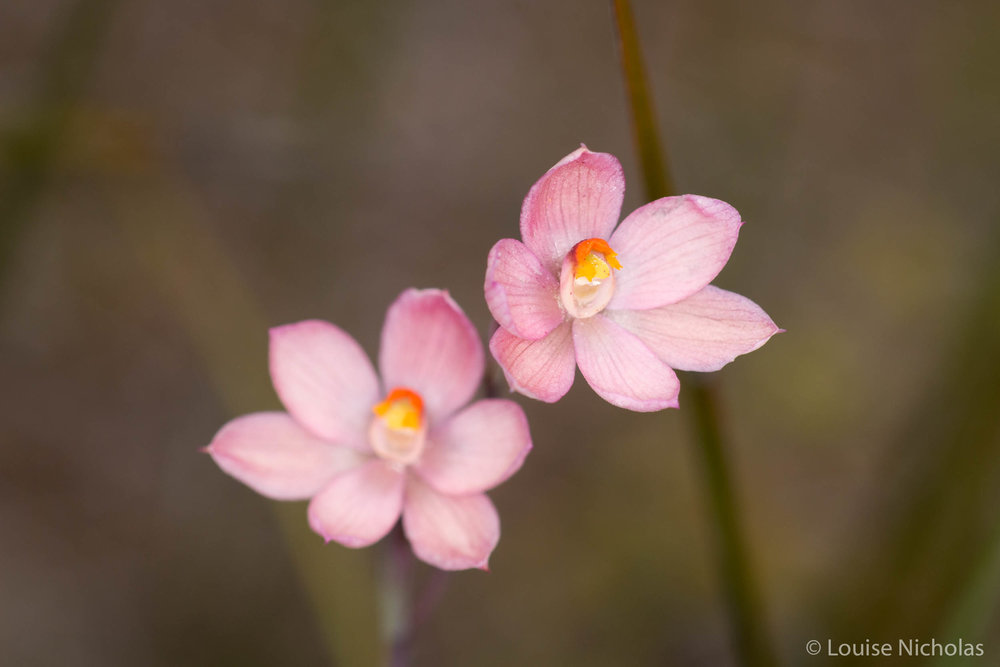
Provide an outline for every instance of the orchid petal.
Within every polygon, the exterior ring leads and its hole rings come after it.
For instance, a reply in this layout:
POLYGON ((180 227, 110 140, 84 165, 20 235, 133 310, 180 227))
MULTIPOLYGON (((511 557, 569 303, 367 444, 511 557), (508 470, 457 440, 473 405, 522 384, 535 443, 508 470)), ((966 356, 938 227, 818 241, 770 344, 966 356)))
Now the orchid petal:
POLYGON ((310 498, 335 475, 360 463, 361 457, 353 450, 321 440, 302 427, 285 412, 262 412, 250 414, 234 419, 223 426, 205 451, 209 453, 222 470, 264 496, 279 500, 300 500, 310 498))
POLYGON ((565 322, 540 340, 532 341, 519 338, 500 327, 490 340, 490 350, 503 370, 511 389, 533 398, 551 403, 563 397, 573 384, 576 366, 571 335, 571 322, 565 322))
POLYGON ((488 399, 476 402, 452 417, 431 433, 425 450, 417 466, 418 472, 441 493, 460 495, 485 491, 501 483, 519 469, 532 444, 527 420, 522 408, 512 401, 501 399, 488 399))
POLYGON ((380 367, 387 390, 398 387, 411 389, 421 396, 432 421, 442 418, 468 402, 476 390, 484 371, 484 352, 476 330, 460 308, 445 291, 432 289, 424 290, 409 289, 401 294, 388 310, 382 332, 380 367))
POLYGON ((678 406, 679 382, 674 372, 634 335, 602 315, 598 315, 588 319, 573 321, 573 339, 577 360, 582 374, 596 393, 609 402, 619 407, 642 412, 654 411, 678 406))
POLYGON ((403 502, 405 475, 381 459, 373 459, 333 478, 311 501, 308 508, 308 516, 310 527, 328 542, 332 540, 349 547, 363 547, 374 543, 386 535, 399 518, 403 502))
POLYGON ((738 212, 725 202, 695 195, 662 198, 639 208, 622 221, 609 242, 622 266, 616 275, 616 291, 607 308, 642 310, 680 301, 701 289, 714 279, 726 264, 736 243, 741 221, 738 212))
POLYGON ((495 508, 487 496, 483 494, 452 496, 442 494, 411 476, 407 485, 403 514, 404 531, 417 557, 434 566, 444 570, 459 570, 473 568, 487 569, 488 559, 499 540, 500 530, 499 518, 495 508))
POLYGON ((534 340, 544 337, 563 321, 564 315, 559 303, 559 282, 531 250, 521 242, 511 239, 502 239, 496 243, 489 253, 484 287, 486 300, 491 313, 500 325, 518 337, 534 340))
POLYGON ((682 370, 707 372, 718 370, 738 356, 757 349, 780 330, 771 319, 757 304, 743 296, 710 285, 677 303, 653 309, 633 311, 605 311, 605 315, 636 335, 664 362, 671 367, 682 370))
POLYGON ((294 418, 313 433, 327 440, 367 450, 365 433, 370 419, 370 408, 378 399, 378 381, 368 357, 354 339, 335 325, 317 320, 309 320, 270 329, 270 371, 273 384, 282 402, 294 418))
POLYGON ((591 152, 584 147, 572 153, 555 165, 533 185, 523 203, 520 224, 522 239, 552 274, 556 274, 564 257, 575 244, 589 238, 608 238, 618 219, 624 194, 625 183, 621 165, 615 157, 609 154, 591 152))

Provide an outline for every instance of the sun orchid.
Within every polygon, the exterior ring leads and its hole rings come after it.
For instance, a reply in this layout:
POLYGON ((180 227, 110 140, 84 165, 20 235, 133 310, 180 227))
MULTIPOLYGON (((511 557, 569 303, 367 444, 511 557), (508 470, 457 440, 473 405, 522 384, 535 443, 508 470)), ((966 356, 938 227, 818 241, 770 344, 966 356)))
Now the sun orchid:
POLYGON ((636 209, 617 226, 625 188, 621 164, 611 154, 595 153, 582 146, 557 163, 533 185, 523 203, 520 220, 521 240, 501 239, 489 252, 484 289, 489 309, 500 326, 490 341, 490 350, 503 369, 512 389, 549 403, 563 398, 573 383, 576 365, 595 392, 613 405, 637 411, 651 411, 678 406, 679 382, 674 370, 716 371, 739 355, 759 348, 779 329, 761 308, 743 296, 708 285, 728 262, 742 222, 736 210, 724 202, 692 194, 659 199, 636 209))
POLYGON ((387 534, 402 515, 403 529, 416 555, 427 563, 446 570, 485 568, 501 532, 497 512, 485 493, 518 470, 532 445, 526 418, 520 406, 506 399, 483 399, 463 408, 475 394, 484 370, 484 351, 473 325, 445 291, 409 289, 389 307, 382 332, 378 375, 357 341, 335 325, 315 319, 278 327, 270 331, 270 373, 275 389, 288 412, 259 412, 236 418, 223 426, 206 450, 223 470, 267 497, 282 500, 309 500, 308 518, 311 528, 325 539, 351 547, 369 546, 387 534))

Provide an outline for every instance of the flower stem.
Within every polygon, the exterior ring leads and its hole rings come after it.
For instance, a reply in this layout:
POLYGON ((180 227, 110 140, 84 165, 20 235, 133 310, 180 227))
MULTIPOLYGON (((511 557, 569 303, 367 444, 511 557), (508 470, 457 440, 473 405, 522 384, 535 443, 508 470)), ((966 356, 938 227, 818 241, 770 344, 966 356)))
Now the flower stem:
POLYGON ((382 632, 382 641, 386 648, 387 664, 393 667, 407 667, 410 663, 410 656, 413 632, 412 589, 413 559, 401 525, 397 524, 388 537, 384 554, 384 565, 381 585, 380 624, 382 632))
MULTIPOLYGON (((742 663, 748 666, 776 665, 776 657, 765 628, 762 605, 758 596, 736 502, 723 434, 719 421, 718 402, 711 382, 702 376, 685 374, 685 401, 696 441, 709 506, 716 529, 719 569, 727 598, 734 642, 742 663)), ((611 0, 620 45, 622 69, 632 120, 632 127, 648 199, 653 200, 676 193, 656 126, 653 104, 644 67, 635 23, 628 0, 611 0)))
MULTIPOLYGON (((414 600, 414 559, 401 524, 397 524, 388 537, 382 573, 380 609, 380 626, 388 662, 391 667, 407 667, 410 663, 410 656, 416 632, 428 619, 443 595, 450 580, 450 573, 434 568, 414 600)), ((491 358, 487 363, 482 383, 484 398, 496 398, 498 394, 494 367, 491 358)), ((488 339, 494 334, 499 325, 494 321, 490 324, 488 339)))
POLYGON ((614 17, 618 33, 622 70, 631 114, 633 138, 638 152, 646 194, 650 200, 661 198, 675 193, 672 176, 665 155, 655 120, 653 103, 647 82, 646 72, 639 45, 639 40, 629 0, 612 0, 614 17))
POLYGON ((701 377, 687 374, 685 378, 686 397, 696 438, 699 445, 698 452, 711 511, 717 530, 716 539, 718 544, 720 573, 728 598, 730 621, 738 653, 745 665, 762 666, 776 664, 775 654, 766 631, 762 606, 753 578, 748 551, 741 526, 717 408, 718 403, 714 387, 701 377))

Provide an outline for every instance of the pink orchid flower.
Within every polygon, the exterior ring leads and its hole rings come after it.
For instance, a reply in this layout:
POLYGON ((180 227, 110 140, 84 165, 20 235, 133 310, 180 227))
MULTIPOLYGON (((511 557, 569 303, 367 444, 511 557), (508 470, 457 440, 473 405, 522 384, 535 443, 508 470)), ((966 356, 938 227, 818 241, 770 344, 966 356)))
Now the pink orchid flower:
POLYGON ((584 146, 562 159, 533 185, 522 206, 520 225, 523 242, 503 238, 489 251, 484 290, 490 311, 500 326, 490 341, 490 350, 502 368, 512 389, 545 402, 555 402, 566 394, 573 383, 576 365, 595 392, 613 405, 637 411, 652 411, 678 406, 679 382, 674 370, 716 371, 737 356, 757 349, 780 330, 761 308, 745 297, 709 285, 729 260, 742 222, 737 211, 723 201, 692 195, 661 198, 637 209, 616 226, 624 194, 624 178, 620 162, 611 154, 593 153, 584 146))
POLYGON ((498 542, 500 530, 496 509, 484 492, 507 479, 519 468, 532 445, 526 418, 519 405, 504 399, 482 399, 462 409, 476 391, 484 370, 484 350, 473 326, 446 291, 406 290, 389 308, 383 328, 379 361, 382 382, 359 344, 338 327, 316 319, 278 327, 270 331, 270 376, 287 412, 260 412, 237 418, 223 426, 206 450, 223 470, 261 494, 278 500, 309 500, 308 517, 311 528, 321 536, 350 547, 365 547, 386 536, 402 514, 403 529, 417 557, 441 569, 487 568, 488 558, 498 542))

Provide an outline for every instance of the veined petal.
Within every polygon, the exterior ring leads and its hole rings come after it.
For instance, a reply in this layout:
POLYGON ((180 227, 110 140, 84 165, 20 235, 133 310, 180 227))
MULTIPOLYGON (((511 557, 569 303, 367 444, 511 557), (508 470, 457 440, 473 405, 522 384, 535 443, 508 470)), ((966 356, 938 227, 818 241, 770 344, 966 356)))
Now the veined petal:
POLYGON ((335 325, 320 320, 309 320, 270 329, 270 373, 276 392, 291 415, 311 432, 327 440, 367 450, 365 433, 370 419, 370 409, 378 399, 378 381, 371 363, 359 344, 350 336, 335 325))
POLYGON ((679 382, 674 371, 661 361, 633 334, 601 315, 573 321, 573 339, 577 360, 582 374, 596 393, 613 405, 640 412, 654 411, 678 406, 679 382))
POLYGON ((502 239, 496 243, 489 253, 484 288, 486 300, 491 313, 500 325, 518 337, 534 340, 544 337, 565 318, 559 303, 559 282, 531 250, 521 242, 511 239, 502 239))
POLYGON ((553 275, 557 274, 564 256, 579 241, 591 238, 608 238, 619 216, 625 188, 623 172, 619 161, 610 154, 592 152, 582 147, 561 160, 534 184, 523 203, 520 224, 522 239, 553 275))
POLYGON ((417 557, 434 566, 444 570, 459 570, 473 568, 487 569, 488 559, 498 542, 500 533, 499 517, 491 501, 483 494, 460 496, 450 496, 440 493, 421 481, 415 476, 410 476, 407 484, 403 515, 404 530, 417 557))
POLYGON ((476 330, 460 308, 445 291, 434 289, 421 290, 409 289, 402 293, 388 310, 382 332, 380 366, 387 390, 396 387, 406 387, 419 393, 432 422, 449 414, 469 401, 476 390, 484 372, 484 352, 476 330))
POLYGON ((310 527, 328 542, 332 540, 349 547, 363 547, 374 543, 386 535, 391 529, 400 515, 405 485, 405 474, 380 459, 373 459, 333 478, 311 501, 308 508, 308 516, 310 527))
POLYGON ((560 399, 568 392, 573 383, 576 365, 571 334, 571 322, 566 321, 543 338, 535 341, 521 339, 501 328, 496 331, 490 341, 491 352, 503 370, 511 389, 533 398, 551 403, 560 399))
POLYGON ((662 198, 639 208, 624 219, 609 242, 614 249, 623 268, 616 275, 616 291, 607 308, 642 310, 677 302, 703 288, 717 276, 729 259, 742 224, 739 214, 734 208, 722 201, 694 195, 662 198))
POLYGON ((532 444, 527 419, 521 407, 512 401, 501 399, 486 399, 475 403, 455 415, 431 433, 425 450, 416 468, 423 478, 439 491, 447 494, 460 495, 485 491, 501 483, 519 469, 532 444))
POLYGON ((242 416, 225 424, 206 449, 221 469, 261 494, 277 500, 300 500, 310 498, 338 473, 359 464, 362 459, 360 455, 351 449, 324 441, 307 431, 287 414, 282 412, 262 412, 242 416))
POLYGON ((772 336, 780 330, 771 319, 757 304, 743 296, 710 285, 679 302, 655 309, 632 311, 605 311, 605 315, 636 335, 666 364, 675 369, 706 372, 718 370, 738 356, 759 348, 772 336))

